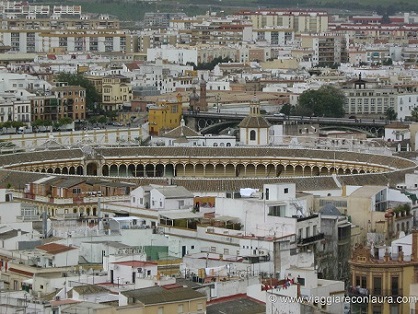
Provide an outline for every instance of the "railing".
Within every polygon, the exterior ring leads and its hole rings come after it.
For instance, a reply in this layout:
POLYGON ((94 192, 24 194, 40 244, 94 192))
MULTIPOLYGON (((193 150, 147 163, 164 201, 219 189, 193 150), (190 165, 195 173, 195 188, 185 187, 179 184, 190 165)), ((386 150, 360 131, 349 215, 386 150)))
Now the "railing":
POLYGON ((403 290, 394 288, 390 289, 382 289, 380 288, 370 289, 359 287, 349 287, 348 291, 348 295, 351 296, 361 296, 365 297, 370 295, 373 296, 381 296, 394 297, 403 296, 403 290))
POLYGON ((357 286, 358 287, 349 287, 348 291, 347 291, 349 296, 367 296, 369 295, 369 291, 368 289, 357 286))
POLYGON ((318 218, 318 215, 316 214, 314 215, 312 215, 307 217, 303 217, 297 218, 297 222, 306 221, 306 220, 318 218))
POLYGON ((393 288, 391 289, 374 289, 370 291, 370 294, 374 296, 390 296, 394 297, 403 296, 403 293, 402 289, 397 289, 393 288))
POLYGON ((74 204, 91 203, 96 203, 100 200, 102 202, 126 201, 130 200, 130 196, 126 195, 114 196, 83 196, 77 197, 61 198, 45 196, 41 196, 28 193, 19 193, 18 196, 15 192, 14 196, 17 198, 22 198, 29 199, 45 203, 62 204, 71 204, 76 203, 74 204))
POLYGON ((76 219, 80 218, 80 214, 74 213, 65 213, 63 214, 55 214, 56 219, 57 218, 70 219, 76 219))
POLYGON ((16 218, 18 218, 16 219, 23 222, 28 221, 37 221, 41 220, 40 215, 25 215, 21 216, 17 216, 16 218))
POLYGON ((312 243, 316 241, 323 240, 324 238, 324 233, 317 233, 319 234, 309 237, 303 238, 299 238, 298 240, 298 244, 300 245, 304 245, 312 243))

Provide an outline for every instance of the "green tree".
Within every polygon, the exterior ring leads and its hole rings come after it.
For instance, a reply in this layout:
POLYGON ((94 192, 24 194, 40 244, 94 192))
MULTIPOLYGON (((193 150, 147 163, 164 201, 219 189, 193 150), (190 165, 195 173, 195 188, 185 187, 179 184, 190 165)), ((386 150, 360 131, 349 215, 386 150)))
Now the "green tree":
POLYGON ((413 121, 418 122, 418 107, 414 107, 412 111, 411 112, 411 116, 413 121))
POLYGON ((101 101, 100 95, 96 90, 93 84, 81 74, 73 74, 61 72, 56 77, 57 81, 62 82, 66 82, 72 86, 80 86, 86 88, 86 105, 88 109, 92 111, 95 109, 94 104, 101 101))
POLYGON ((41 119, 36 119, 36 120, 32 122, 32 126, 35 127, 42 126, 44 125, 44 121, 41 119))
POLYGON ((299 115, 310 116, 314 115, 317 116, 335 117, 339 118, 344 116, 344 106, 346 98, 342 91, 334 86, 329 85, 325 85, 316 90, 308 90, 302 93, 299 98, 299 103, 295 110, 295 114, 299 115))
POLYGON ((107 123, 107 119, 108 120, 106 116, 100 116, 97 120, 97 122, 103 124, 107 123))
POLYGON ((389 107, 391 108, 388 108, 385 113, 386 119, 390 121, 392 120, 396 120, 397 118, 397 114, 394 109, 394 108, 389 107))
POLYGON ((288 116, 291 115, 292 107, 292 105, 288 104, 284 104, 281 109, 280 112, 281 113, 282 113, 288 116))
POLYGON ((58 125, 61 126, 69 124, 73 122, 73 120, 69 117, 63 117, 58 120, 58 125))
POLYGON ((6 128, 16 128, 26 125, 22 122, 18 121, 7 121, 3 123, 2 126, 6 128))
POLYGON ((207 63, 199 63, 195 69, 196 70, 213 70, 215 66, 219 63, 226 63, 234 61, 233 60, 227 57, 225 58, 220 57, 215 58, 211 61, 207 63))

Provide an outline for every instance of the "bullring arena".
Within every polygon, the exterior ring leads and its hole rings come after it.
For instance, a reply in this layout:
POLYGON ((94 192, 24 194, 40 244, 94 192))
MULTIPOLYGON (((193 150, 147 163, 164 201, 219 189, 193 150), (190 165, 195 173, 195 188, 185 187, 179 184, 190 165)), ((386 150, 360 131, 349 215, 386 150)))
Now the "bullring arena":
POLYGON ((398 183, 403 182, 405 173, 413 172, 417 164, 411 160, 394 156, 386 156, 354 152, 295 148, 257 147, 123 147, 102 148, 85 146, 80 148, 47 150, 0 155, 0 183, 2 187, 11 186, 17 189, 23 188, 25 184, 46 175, 69 175, 105 178, 117 181, 131 182, 141 185, 152 183, 181 185, 194 192, 215 192, 236 191, 243 187, 261 188, 264 183, 285 182, 295 182, 298 190, 319 190, 337 188, 342 185, 387 185, 394 186, 398 183))

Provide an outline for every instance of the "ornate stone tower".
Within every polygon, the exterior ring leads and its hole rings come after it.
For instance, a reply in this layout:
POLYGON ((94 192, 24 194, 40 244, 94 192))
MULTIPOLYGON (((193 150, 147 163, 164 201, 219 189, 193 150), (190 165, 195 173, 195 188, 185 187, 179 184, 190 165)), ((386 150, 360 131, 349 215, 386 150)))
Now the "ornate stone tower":
POLYGON ((206 81, 202 79, 200 82, 200 96, 199 105, 200 111, 208 111, 208 106, 206 94, 206 81))
POLYGON ((193 88, 193 90, 191 94, 189 96, 189 110, 192 111, 197 111, 197 110, 199 106, 199 100, 200 98, 196 91, 196 88, 193 88))

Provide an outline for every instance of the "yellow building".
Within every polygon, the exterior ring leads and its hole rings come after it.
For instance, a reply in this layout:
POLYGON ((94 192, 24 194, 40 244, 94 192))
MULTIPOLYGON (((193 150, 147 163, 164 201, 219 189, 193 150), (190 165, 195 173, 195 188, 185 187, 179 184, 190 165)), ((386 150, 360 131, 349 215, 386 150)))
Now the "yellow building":
POLYGON ((120 75, 110 75, 103 78, 102 85, 102 105, 104 110, 108 111, 112 111, 122 109, 122 105, 125 103, 130 103, 133 97, 132 88, 130 83, 130 79, 124 76, 120 75))
POLYGON ((98 95, 102 96, 102 92, 103 78, 102 76, 92 75, 85 75, 85 77, 88 81, 92 83, 92 84, 95 88, 95 90, 100 94, 98 95))
POLYGON ((164 101, 153 106, 149 107, 149 118, 148 116, 149 124, 149 135, 160 135, 162 131, 174 129, 180 125, 181 118, 182 114, 182 95, 177 95, 176 102, 172 102, 164 101))
POLYGON ((350 297, 355 298, 356 302, 352 302, 352 313, 373 313, 377 314, 402 313, 410 313, 411 303, 402 301, 411 295, 410 285, 417 281, 418 273, 418 231, 414 230, 410 236, 412 245, 410 251, 399 243, 393 244, 391 248, 386 246, 380 247, 367 247, 359 246, 354 250, 350 261, 351 285, 349 292, 350 297))

